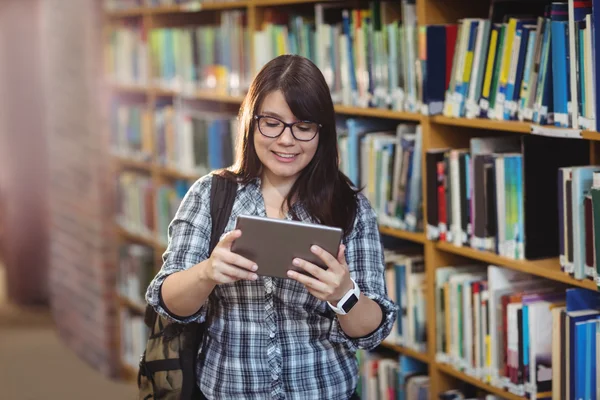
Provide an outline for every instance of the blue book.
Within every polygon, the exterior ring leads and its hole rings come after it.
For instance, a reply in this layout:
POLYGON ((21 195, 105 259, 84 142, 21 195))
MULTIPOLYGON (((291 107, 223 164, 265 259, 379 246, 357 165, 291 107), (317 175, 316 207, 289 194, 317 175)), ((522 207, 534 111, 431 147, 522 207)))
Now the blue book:
POLYGON ((399 356, 398 381, 398 387, 397 385, 398 393, 397 400, 408 400, 406 393, 406 382, 409 377, 416 375, 423 375, 427 374, 427 365, 413 358, 402 355, 399 356))
POLYGON ((587 338, 587 330, 588 321, 583 321, 575 323, 575 349, 571 348, 572 353, 571 358, 575 357, 575 371, 574 375, 571 375, 571 386, 574 387, 574 391, 575 397, 572 399, 588 399, 588 397, 584 397, 586 386, 586 376, 587 378, 590 370, 586 370, 586 351, 588 347, 587 338))
POLYGON ((551 8, 551 36, 552 58, 553 80, 554 120, 555 126, 564 127, 569 127, 569 116, 568 105, 570 96, 569 71, 568 22, 568 7, 567 3, 552 3, 551 8))
POLYGON ((567 312, 575 311, 588 310, 595 310, 600 309, 600 292, 592 291, 587 289, 579 288, 571 288, 566 290, 566 306, 567 312))

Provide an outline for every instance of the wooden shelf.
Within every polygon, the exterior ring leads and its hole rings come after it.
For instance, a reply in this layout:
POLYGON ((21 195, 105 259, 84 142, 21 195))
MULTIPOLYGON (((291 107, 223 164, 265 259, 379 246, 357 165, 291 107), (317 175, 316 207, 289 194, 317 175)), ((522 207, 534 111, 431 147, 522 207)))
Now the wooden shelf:
POLYGON ((424 118, 421 114, 389 110, 385 109, 371 108, 356 107, 341 105, 335 105, 335 109, 336 113, 356 116, 360 116, 376 118, 394 119, 412 121, 420 121, 424 118))
POLYGON ((115 82, 111 82, 113 83, 109 83, 110 88, 114 91, 129 93, 145 94, 146 95, 151 91, 146 85, 128 84, 121 83, 115 82))
POLYGON ((418 243, 424 244, 427 240, 425 234, 421 232, 411 232, 397 229, 385 226, 380 226, 380 233, 386 235, 418 243))
POLYGON ((105 15, 110 18, 117 18, 134 17, 138 17, 143 15, 147 11, 147 7, 137 7, 135 8, 126 9, 118 10, 111 10, 105 11, 105 15))
POLYGON ((145 306, 138 304, 134 302, 129 299, 119 295, 118 297, 119 303, 120 306, 125 308, 138 314, 144 315, 145 313, 145 306))
POLYGON ((425 354, 421 352, 399 345, 395 344, 390 341, 384 340, 381 344, 382 347, 392 350, 396 352, 418 360, 424 363, 429 364, 429 357, 425 354))
POLYGON ((461 127, 482 129, 521 133, 531 133, 531 123, 512 121, 500 121, 484 119, 453 118, 440 115, 437 115, 430 118, 433 123, 444 125, 449 125, 461 127))
POLYGON ((154 238, 141 235, 131 232, 122 227, 116 222, 116 229, 119 236, 124 239, 151 247, 156 247, 156 241, 154 238))
POLYGON ((199 175, 191 174, 179 171, 176 169, 159 165, 156 165, 154 168, 157 173, 162 176, 173 179, 179 179, 184 180, 193 181, 197 180, 200 176, 199 175))
POLYGON ((114 158, 115 163, 123 167, 133 168, 146 171, 150 173, 153 167, 151 163, 137 160, 116 155, 113 155, 113 160, 114 158))
POLYGON ((508 258, 489 252, 480 251, 467 247, 459 247, 446 242, 438 242, 435 247, 439 250, 498 266, 504 267, 522 272, 575 286, 592 290, 596 290, 596 286, 593 281, 585 280, 577 280, 569 276, 560 270, 559 258, 553 258, 537 260, 515 260, 508 258))
POLYGON ((507 391, 488 384, 476 378, 470 376, 462 372, 458 371, 452 367, 448 365, 440 363, 436 363, 437 368, 442 372, 453 377, 477 387, 488 392, 499 396, 505 399, 512 400, 524 400, 525 397, 518 396, 511 393, 507 391))

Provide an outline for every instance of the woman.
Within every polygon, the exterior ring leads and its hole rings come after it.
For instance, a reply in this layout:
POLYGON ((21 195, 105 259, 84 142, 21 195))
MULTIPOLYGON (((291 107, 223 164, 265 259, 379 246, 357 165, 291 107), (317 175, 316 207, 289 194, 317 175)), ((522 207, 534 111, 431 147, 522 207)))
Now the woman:
POLYGON ((164 257, 164 264, 147 291, 147 301, 162 315, 183 323, 207 321, 197 375, 199 389, 207 399, 357 399, 355 392, 358 374, 355 350, 374 348, 390 333, 396 314, 396 307, 386 295, 382 250, 375 213, 364 196, 352 188, 347 178, 339 171, 334 109, 328 87, 319 69, 306 58, 288 55, 276 58, 263 67, 252 84, 240 111, 240 139, 236 164, 224 175, 239 182, 236 197, 225 233, 212 254, 208 254, 211 229, 209 203, 211 176, 200 178, 189 190, 169 228, 170 243, 164 257), (260 266, 230 251, 231 243, 244 233, 234 230, 236 217, 241 214, 293 219, 339 227, 345 232, 338 254, 331 255, 318 248, 312 250, 330 269, 323 270, 303 260, 294 260, 296 265, 312 274, 315 278, 289 271, 287 280, 260 276, 260 266))

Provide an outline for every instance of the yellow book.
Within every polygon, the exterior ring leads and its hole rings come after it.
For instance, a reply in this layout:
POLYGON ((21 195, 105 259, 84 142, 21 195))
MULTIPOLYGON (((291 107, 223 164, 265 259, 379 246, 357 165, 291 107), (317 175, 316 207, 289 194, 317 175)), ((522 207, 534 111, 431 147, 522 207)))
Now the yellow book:
MULTIPOLYGON (((510 71, 511 57, 513 50, 513 44, 516 32, 517 19, 511 17, 507 26, 507 30, 505 40, 506 45, 504 47, 502 63, 502 67, 500 77, 500 81, 499 90, 506 89, 508 82, 509 75, 510 71)), ((496 104, 499 104, 503 106, 503 101, 504 97, 502 97, 500 102, 496 101, 496 104)))
POLYGON ((493 70, 495 62, 495 57, 497 49, 498 35, 498 30, 491 29, 491 34, 488 55, 486 66, 484 81, 482 92, 482 97, 489 98, 490 94, 492 80, 493 70))

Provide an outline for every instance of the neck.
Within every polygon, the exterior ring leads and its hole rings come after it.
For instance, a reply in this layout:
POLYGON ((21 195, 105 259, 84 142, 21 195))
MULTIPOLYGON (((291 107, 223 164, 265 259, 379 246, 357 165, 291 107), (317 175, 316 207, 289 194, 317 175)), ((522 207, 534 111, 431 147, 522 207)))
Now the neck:
POLYGON ((276 176, 269 171, 263 171, 261 178, 261 189, 266 200, 271 204, 277 203, 278 204, 283 204, 291 189, 298 177, 287 178, 283 178, 276 176))

